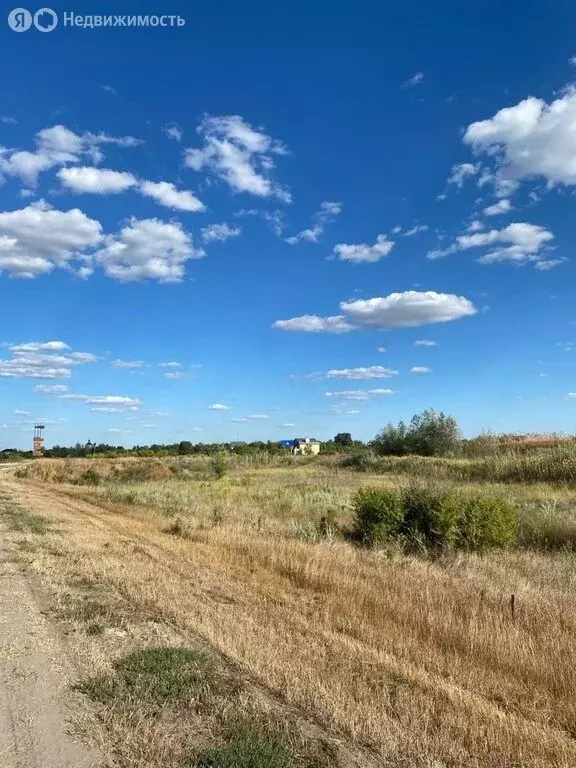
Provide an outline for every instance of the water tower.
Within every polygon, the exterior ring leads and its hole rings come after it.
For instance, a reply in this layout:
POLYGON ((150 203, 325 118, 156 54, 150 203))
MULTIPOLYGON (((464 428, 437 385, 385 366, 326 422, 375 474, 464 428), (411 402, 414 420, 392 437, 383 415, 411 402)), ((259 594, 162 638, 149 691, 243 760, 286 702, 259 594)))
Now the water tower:
POLYGON ((44 439, 43 435, 44 425, 34 425, 33 446, 33 455, 38 457, 43 455, 44 443, 44 439))

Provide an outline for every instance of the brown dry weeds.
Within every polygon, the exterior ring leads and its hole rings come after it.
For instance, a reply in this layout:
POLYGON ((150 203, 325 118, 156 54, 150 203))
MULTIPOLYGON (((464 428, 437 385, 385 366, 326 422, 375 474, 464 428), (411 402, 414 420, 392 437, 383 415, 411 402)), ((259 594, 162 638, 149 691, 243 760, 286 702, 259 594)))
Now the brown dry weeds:
POLYGON ((393 766, 444 766, 470 768, 567 768, 576 764, 576 664, 575 557, 569 554, 544 555, 526 552, 496 553, 484 556, 464 555, 437 561, 363 551, 341 542, 320 544, 250 531, 235 524, 191 530, 186 539, 165 534, 166 519, 137 508, 105 509, 52 488, 10 482, 9 486, 27 508, 53 518, 61 526, 57 544, 65 557, 40 553, 31 564, 47 578, 64 569, 109 586, 151 617, 161 617, 180 631, 200 636, 277 697, 353 748, 369 750, 379 764, 393 766), (515 617, 510 612, 510 595, 516 595, 515 617))

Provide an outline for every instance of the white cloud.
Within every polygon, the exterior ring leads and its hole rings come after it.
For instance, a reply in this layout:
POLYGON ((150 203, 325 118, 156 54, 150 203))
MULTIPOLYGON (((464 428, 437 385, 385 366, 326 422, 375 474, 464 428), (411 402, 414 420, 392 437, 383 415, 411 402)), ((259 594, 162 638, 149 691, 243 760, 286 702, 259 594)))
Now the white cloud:
POLYGON ((221 223, 219 224, 211 224, 201 229, 201 234, 202 238, 205 243, 217 241, 219 242, 223 242, 230 238, 239 236, 242 231, 242 227, 231 227, 226 223, 221 223))
POLYGON ((345 301, 340 303, 340 308, 344 314, 336 316, 324 317, 313 315, 306 315, 285 320, 274 321, 273 327, 286 331, 325 332, 341 333, 366 328, 416 327, 428 324, 451 321, 476 314, 477 310, 468 299, 451 294, 443 294, 431 291, 425 292, 407 291, 402 293, 392 293, 387 296, 349 302, 345 301))
POLYGON ((379 261, 390 253, 395 243, 391 241, 383 234, 378 234, 376 241, 373 245, 363 244, 348 244, 340 243, 335 246, 333 252, 333 256, 342 261, 349 261, 353 263, 374 263, 379 261))
POLYGON ((422 366, 415 366, 410 369, 411 374, 412 373, 417 374, 427 374, 433 372, 430 368, 422 366))
POLYGON ((333 392, 325 392, 324 397, 340 397, 346 400, 367 400, 372 397, 381 396, 387 396, 397 394, 393 389, 372 389, 370 390, 348 390, 333 392))
POLYGON ((475 314, 477 310, 468 299, 451 294, 444 294, 431 291, 425 292, 408 291, 401 293, 393 293, 388 296, 350 302, 343 302, 339 305, 349 320, 359 326, 383 328, 404 327, 416 327, 433 323, 446 322, 475 314))
POLYGON ((55 167, 76 163, 87 155, 95 165, 103 160, 101 145, 112 144, 123 147, 135 147, 143 142, 131 136, 121 137, 113 137, 103 133, 98 134, 86 133, 79 135, 62 125, 57 125, 38 132, 35 137, 36 151, 11 150, 0 155, 0 173, 19 177, 26 186, 35 187, 40 173, 55 167))
POLYGON ((102 406, 98 406, 88 409, 92 412, 111 414, 124 413, 125 409, 120 407, 102 406))
POLYGON ((333 222, 335 217, 339 215, 342 209, 342 202, 323 201, 318 212, 313 215, 313 227, 300 231, 296 235, 286 238, 286 242, 290 244, 296 244, 301 241, 316 242, 324 232, 327 224, 333 222))
POLYGON ((106 430, 106 431, 110 433, 120 433, 122 430, 118 428, 110 428, 106 430))
POLYGON ((510 212, 513 208, 509 199, 503 198, 496 203, 483 209, 483 213, 487 216, 492 216, 506 213, 510 212))
MULTIPOLYGON (((8 347, 12 357, 8 359, 0 359, 0 378, 22 378, 45 379, 70 378, 72 367, 96 362, 98 358, 91 353, 66 351, 70 348, 63 342, 56 341, 52 342, 34 342, 8 347)), ((39 389, 35 391, 45 391, 39 389)))
POLYGON ((479 170, 479 166, 469 163, 461 163, 453 166, 448 181, 449 184, 454 184, 460 189, 463 185, 465 180, 477 174, 479 170))
POLYGON ((64 186, 79 194, 89 193, 94 194, 118 194, 137 184, 136 178, 130 173, 92 167, 67 167, 59 170, 57 175, 64 186))
POLYGON ((15 277, 32 278, 49 272, 55 268, 68 268, 72 260, 82 254, 85 249, 95 246, 103 239, 100 222, 91 219, 78 209, 73 209, 65 212, 54 209, 44 201, 39 201, 23 209, 0 213, 0 273, 7 272, 15 277))
POLYGON ((174 361, 168 361, 170 362, 166 362, 158 363, 159 367, 177 368, 181 367, 182 363, 174 361))
POLYGON ((576 133, 574 126, 576 119, 576 89, 572 87, 565 90, 563 95, 549 104, 541 99, 530 97, 511 107, 502 109, 488 119, 472 123, 466 129, 464 140, 477 153, 485 153, 494 161, 496 169, 495 180, 497 184, 509 185, 512 190, 523 180, 534 178, 544 178, 550 186, 559 184, 576 185, 576 133))
POLYGON ((422 72, 418 72, 402 84, 402 87, 405 88, 412 87, 418 85, 422 83, 424 79, 424 75, 422 72))
POLYGON ((46 394, 58 394, 65 393, 69 388, 65 385, 38 385, 34 387, 34 392, 46 394))
POLYGON ((17 409, 14 409, 13 414, 14 412, 14 415, 26 416, 30 416, 31 414, 29 411, 17 409))
POLYGON ((215 403, 207 407, 209 410, 218 411, 226 411, 230 409, 230 407, 224 404, 219 403, 215 403))
POLYGON ((108 276, 123 282, 139 281, 147 279, 156 280, 161 283, 180 282, 185 275, 185 264, 188 260, 205 256, 203 249, 194 249, 191 235, 185 231, 179 222, 166 223, 156 219, 132 219, 116 236, 106 236, 105 247, 95 254, 96 261, 101 265, 108 276))
POLYGON ((467 228, 468 233, 469 232, 476 232, 481 231, 484 229, 484 225, 481 221, 477 220, 472 220, 474 221, 471 221, 467 228))
POLYGON ((4 124, 17 124, 18 122, 16 119, 10 116, 4 116, 0 117, 0 122, 4 124))
POLYGON ((484 264, 509 261, 517 264, 540 261, 540 253, 546 244, 554 239, 554 235, 543 227, 527 223, 513 223, 502 229, 468 235, 463 235, 457 238, 457 244, 458 250, 465 250, 470 248, 501 245, 505 247, 496 247, 478 260, 484 264))
POLYGON ((440 345, 437 341, 429 340, 417 340, 414 342, 414 346, 419 347, 436 347, 440 345))
POLYGON ((403 236, 410 237, 425 231, 429 229, 428 225, 416 225, 408 230, 404 232, 403 236))
POLYGON ((118 368, 131 369, 140 368, 145 365, 144 361, 125 361, 118 359, 111 362, 112 367, 118 368))
POLYGON ((576 399, 576 392, 568 392, 565 394, 565 398, 568 399, 576 399))
POLYGON ((546 260, 540 261, 535 263, 535 268, 540 271, 548 271, 559 265, 569 260, 565 257, 557 259, 546 260))
POLYGON ((342 333, 354 330, 354 327, 342 316, 321 317, 314 315, 306 315, 285 320, 278 320, 273 323, 273 327, 287 331, 318 332, 342 333))
POLYGON ((510 262, 520 265, 542 261, 541 253, 547 249, 550 241, 554 239, 554 235, 543 227, 527 223, 513 223, 500 230, 493 230, 462 235, 457 238, 454 244, 445 249, 430 251, 427 255, 427 259, 435 259, 464 250, 479 247, 494 247, 477 261, 483 264, 488 264, 498 262, 510 262))
POLYGON ((198 171, 205 169, 225 182, 235 192, 244 192, 265 198, 276 197, 287 203, 291 202, 290 193, 271 178, 270 172, 275 168, 274 156, 288 154, 283 144, 260 131, 255 130, 238 115, 227 116, 205 116, 197 130, 205 142, 201 149, 187 149, 185 153, 185 166, 198 171))
POLYGON ((171 123, 163 126, 162 131, 167 137, 180 142, 182 138, 183 132, 181 128, 175 123, 171 123))
POLYGON ((287 422, 279 425, 282 428, 289 428, 297 426, 294 424, 296 423, 287 422))
POLYGON ((83 402, 91 405, 114 406, 120 407, 123 409, 138 410, 141 404, 140 399, 114 395, 106 395, 92 396, 81 394, 65 394, 59 396, 59 399, 65 401, 72 401, 83 402))
POLYGON ((362 367, 347 369, 334 369, 327 371, 326 378, 338 378, 354 380, 382 378, 388 378, 398 374, 397 370, 386 368, 382 366, 375 365, 368 367, 362 367))
POLYGON ((168 372, 164 373, 164 378, 168 380, 180 380, 186 378, 186 374, 180 371, 175 371, 173 372, 168 372))
POLYGON ((381 346, 377 348, 377 352, 381 353, 385 353, 387 350, 387 348, 381 346))
POLYGON ((187 190, 179 191, 174 184, 163 181, 159 182, 143 181, 137 189, 143 195, 151 198, 161 205, 170 209, 191 212, 201 212, 205 211, 205 206, 193 193, 187 190))
POLYGON ((240 417, 231 419, 232 422, 239 423, 251 423, 263 420, 268 420, 269 416, 265 414, 254 414, 244 417, 240 417))
POLYGON ((569 59, 569 63, 574 66, 576 66, 576 56, 574 56, 569 59))

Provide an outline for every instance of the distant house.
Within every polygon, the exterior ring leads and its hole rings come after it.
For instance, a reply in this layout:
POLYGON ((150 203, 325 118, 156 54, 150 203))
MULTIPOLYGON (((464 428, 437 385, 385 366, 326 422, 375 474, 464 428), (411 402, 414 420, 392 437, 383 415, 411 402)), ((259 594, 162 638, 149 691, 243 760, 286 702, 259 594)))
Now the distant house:
POLYGON ((317 455, 320 451, 320 442, 314 438, 304 437, 294 439, 292 446, 292 453, 295 455, 317 455))

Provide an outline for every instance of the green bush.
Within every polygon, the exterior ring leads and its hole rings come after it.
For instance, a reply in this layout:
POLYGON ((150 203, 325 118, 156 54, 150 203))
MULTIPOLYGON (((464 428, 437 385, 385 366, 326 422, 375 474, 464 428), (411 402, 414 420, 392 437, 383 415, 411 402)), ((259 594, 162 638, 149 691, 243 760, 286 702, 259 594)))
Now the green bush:
POLYGON ((505 500, 479 495, 467 496, 457 491, 422 487, 411 487, 400 492, 375 487, 364 487, 359 490, 353 500, 355 519, 354 533, 357 539, 369 547, 393 539, 400 539, 411 547, 415 545, 433 548, 448 547, 479 550, 506 545, 515 541, 517 533, 517 512, 515 507, 505 500))
POLYGON ((517 511, 514 506, 505 500, 478 495, 463 499, 463 503, 459 524, 459 538, 461 546, 470 549, 483 549, 505 545, 514 541, 517 534, 517 511))
POLYGON ((359 452, 345 457, 340 462, 341 467, 358 471, 368 472, 371 471, 377 471, 379 464, 378 458, 372 452, 359 452))
POLYGON ((219 479, 223 478, 227 474, 228 468, 228 458, 224 452, 220 451, 213 456, 211 460, 211 466, 215 477, 219 479))
POLYGON ((371 445, 378 454, 400 456, 410 454, 415 454, 423 456, 445 456, 456 453, 459 449, 461 441, 458 427, 454 418, 442 412, 438 413, 432 409, 428 409, 421 414, 415 414, 408 425, 401 421, 398 425, 389 424, 378 433, 371 445))
POLYGON ((406 490, 403 495, 403 503, 404 517, 401 531, 414 542, 421 541, 430 546, 454 545, 458 542, 459 534, 459 520, 462 509, 462 501, 460 497, 448 491, 414 487, 406 490))
POLYGON ((366 545, 373 545, 399 533, 399 530, 404 518, 404 511, 401 497, 397 492, 377 487, 364 487, 359 489, 353 500, 353 506, 355 513, 355 533, 357 538, 366 545))

